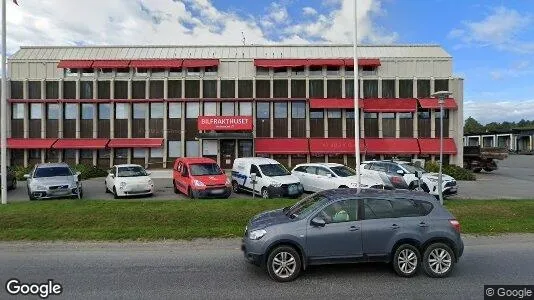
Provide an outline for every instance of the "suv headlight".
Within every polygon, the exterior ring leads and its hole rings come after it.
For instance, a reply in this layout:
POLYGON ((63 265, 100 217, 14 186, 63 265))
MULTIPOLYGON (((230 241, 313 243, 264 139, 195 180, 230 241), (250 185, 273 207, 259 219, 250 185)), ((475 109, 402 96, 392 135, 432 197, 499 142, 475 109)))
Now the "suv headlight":
POLYGON ((147 184, 149 185, 153 185, 153 180, 152 179, 148 179, 147 184))
POLYGON ((258 230, 255 230, 250 232, 249 234, 249 238, 252 240, 258 240, 262 238, 266 233, 266 230, 262 229, 258 230))
POLYGON ((120 182, 119 184, 120 188, 124 188, 126 186, 126 182, 120 182))
POLYGON ((205 184, 202 182, 198 180, 193 180, 193 184, 198 187, 205 187, 205 184))
POLYGON ((282 183, 278 182, 274 182, 270 185, 277 188, 282 186, 282 183))

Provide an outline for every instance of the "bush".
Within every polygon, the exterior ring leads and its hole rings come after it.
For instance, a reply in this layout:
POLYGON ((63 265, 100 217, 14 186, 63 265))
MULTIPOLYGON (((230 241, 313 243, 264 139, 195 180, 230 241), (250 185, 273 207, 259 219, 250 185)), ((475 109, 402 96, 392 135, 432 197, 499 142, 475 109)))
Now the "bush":
MULTIPOLYGON (((456 179, 457 180, 474 181, 477 179, 476 178, 473 172, 471 171, 455 165, 443 165, 443 173, 452 177, 456 179)), ((429 172, 439 173, 439 164, 435 162, 428 162, 426 163, 425 164, 425 169, 429 172)))
POLYGON ((17 181, 25 181, 24 175, 29 173, 32 171, 33 167, 33 166, 24 167, 22 166, 13 166, 12 169, 15 174, 17 181))
POLYGON ((83 164, 79 164, 75 166, 74 167, 75 170, 81 173, 81 177, 83 180, 98 177, 104 177, 108 175, 107 171, 100 168, 92 165, 83 164))

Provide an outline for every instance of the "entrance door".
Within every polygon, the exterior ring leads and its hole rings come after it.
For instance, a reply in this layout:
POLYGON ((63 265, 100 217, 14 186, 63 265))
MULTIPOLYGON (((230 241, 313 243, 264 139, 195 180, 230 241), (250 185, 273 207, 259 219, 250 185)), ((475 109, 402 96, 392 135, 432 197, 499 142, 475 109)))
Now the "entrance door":
POLYGON ((253 157, 253 141, 251 140, 239 140, 238 143, 238 157, 253 157))
POLYGON ((220 165, 222 169, 231 169, 232 167, 233 161, 235 158, 235 151, 236 141, 234 140, 220 140, 220 145, 221 161, 220 165))

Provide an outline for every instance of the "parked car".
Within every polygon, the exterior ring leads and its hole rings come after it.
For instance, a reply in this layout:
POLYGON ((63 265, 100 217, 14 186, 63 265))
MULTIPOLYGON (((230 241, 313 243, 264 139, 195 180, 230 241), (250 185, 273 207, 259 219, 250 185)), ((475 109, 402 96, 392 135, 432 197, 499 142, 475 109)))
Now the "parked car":
POLYGON ((232 171, 232 181, 233 191, 237 193, 244 191, 250 192, 261 195, 263 198, 280 197, 298 197, 303 194, 304 189, 298 177, 290 173, 285 167, 275 160, 267 158, 257 157, 251 157, 249 158, 238 158, 234 160, 232 171), (256 182, 253 189, 251 173, 256 175, 256 182))
POLYGON ((43 164, 37 164, 29 174, 25 174, 28 194, 30 200, 59 198, 64 197, 72 197, 83 198, 83 189, 80 174, 82 173, 74 171, 67 163, 45 163, 43 164))
POLYGON ((398 276, 409 277, 416 275, 421 267, 430 277, 446 277, 451 273, 463 252, 464 246, 460 234, 460 225, 453 215, 434 198, 426 193, 398 190, 361 189, 359 193, 353 189, 335 189, 312 194, 290 207, 264 212, 253 217, 247 224, 241 248, 247 261, 265 268, 273 280, 282 282, 294 280, 300 273, 311 265, 366 262, 382 262, 391 263, 398 276))
POLYGON ((133 164, 122 164, 113 166, 109 171, 105 181, 105 189, 106 193, 112 193, 115 199, 126 196, 133 196, 144 195, 151 196, 154 192, 154 185, 153 181, 150 177, 150 172, 147 172, 142 166, 133 164))
MULTIPOLYGON (((367 161, 362 163, 361 167, 362 173, 385 172, 398 174, 404 177, 404 179, 408 184, 410 190, 421 190, 435 196, 439 196, 438 185, 438 173, 430 173, 413 163, 400 161, 367 161), (416 172, 420 171, 422 175, 421 179, 417 178, 416 172), (419 186, 419 181, 420 183, 420 189, 419 186)), ((443 195, 450 195, 457 194, 458 190, 456 180, 451 176, 443 174, 442 177, 443 191, 443 195)))
MULTIPOLYGON (((11 190, 16 189, 17 185, 17 181, 15 173, 13 169, 9 166, 6 167, 7 171, 7 190, 11 190)), ((1 186, 1 181, 0 183, 0 188, 1 186)))
POLYGON ((173 175, 173 185, 175 193, 183 193, 191 198, 213 197, 222 198, 228 198, 232 192, 230 180, 217 163, 213 159, 201 157, 177 158, 174 164, 173 175))
MULTIPOLYGON (((330 189, 343 188, 357 188, 357 182, 356 171, 344 165, 336 163, 306 163, 297 165, 291 172, 294 175, 299 178, 306 192, 316 192, 330 189)), ((378 176, 372 176, 375 174, 371 174, 367 176, 361 176, 361 188, 374 188, 383 189, 385 182, 378 176)))

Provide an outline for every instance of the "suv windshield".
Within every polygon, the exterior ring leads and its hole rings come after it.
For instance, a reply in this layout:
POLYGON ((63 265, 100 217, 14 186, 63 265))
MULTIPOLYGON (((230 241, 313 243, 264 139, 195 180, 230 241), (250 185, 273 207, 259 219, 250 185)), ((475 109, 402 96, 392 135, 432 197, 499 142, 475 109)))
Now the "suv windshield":
POLYGON ((223 173, 219 166, 217 164, 213 163, 203 163, 201 164, 191 164, 190 167, 190 174, 194 176, 215 175, 220 175, 223 173))
POLYGON ((337 176, 342 177, 356 176, 356 171, 346 166, 335 166, 337 167, 332 167, 330 168, 337 176))
POLYGON ((137 166, 129 166, 127 167, 119 167, 118 170, 118 177, 131 177, 148 176, 146 172, 143 167, 137 166))
POLYGON ((284 167, 280 164, 265 164, 263 165, 259 165, 259 169, 260 168, 262 173, 266 176, 272 177, 279 176, 283 176, 290 175, 289 171, 284 167))
POLYGON ((322 202, 323 200, 327 200, 328 198, 320 194, 314 194, 305 198, 298 202, 294 205, 288 210, 287 215, 293 218, 296 217, 305 217, 315 210, 322 202))
POLYGON ((41 167, 41 168, 37 168, 33 177, 36 178, 52 177, 61 176, 71 176, 73 175, 69 167, 41 167))
POLYGON ((427 173, 427 171, 420 167, 415 165, 412 163, 401 164, 409 173, 415 173, 417 171, 424 172, 422 173, 427 173))

